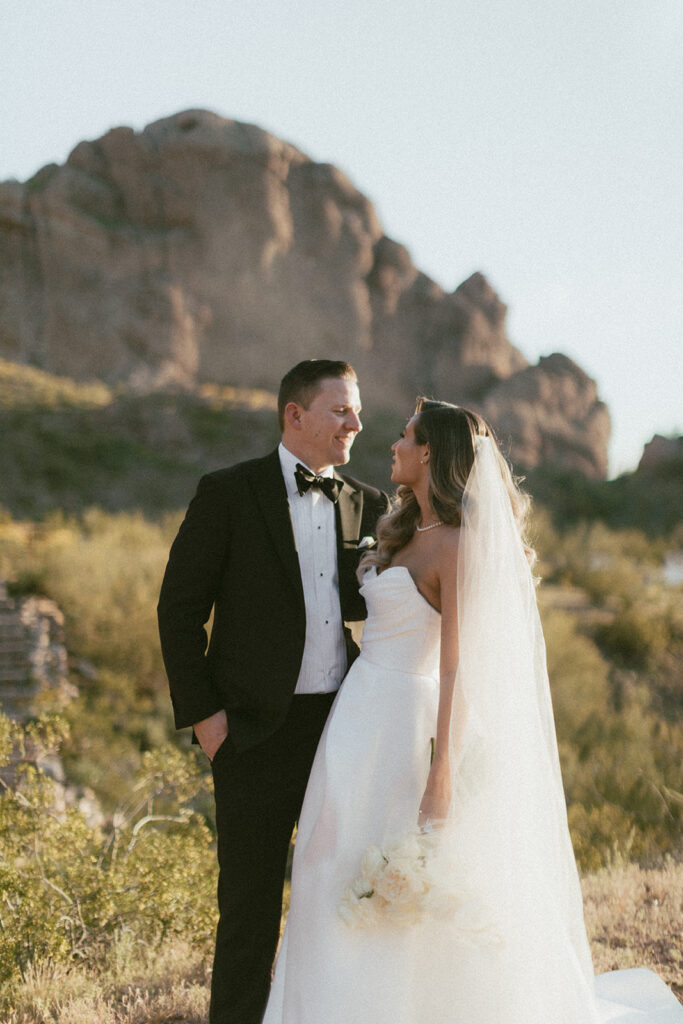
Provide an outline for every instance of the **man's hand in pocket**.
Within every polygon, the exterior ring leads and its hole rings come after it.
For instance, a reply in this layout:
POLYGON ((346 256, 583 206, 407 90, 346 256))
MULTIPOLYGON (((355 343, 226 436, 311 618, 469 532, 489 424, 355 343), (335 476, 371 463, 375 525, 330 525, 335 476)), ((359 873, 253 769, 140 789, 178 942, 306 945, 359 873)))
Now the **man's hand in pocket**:
POLYGON ((225 710, 221 710, 194 725, 194 731, 197 739, 202 749, 211 761, 228 734, 227 716, 225 710))

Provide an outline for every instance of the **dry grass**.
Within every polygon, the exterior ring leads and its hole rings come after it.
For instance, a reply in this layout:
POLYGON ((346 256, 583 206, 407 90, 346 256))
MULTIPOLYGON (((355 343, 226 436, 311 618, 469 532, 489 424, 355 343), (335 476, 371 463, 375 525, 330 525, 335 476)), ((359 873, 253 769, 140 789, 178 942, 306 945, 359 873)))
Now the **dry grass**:
POLYGON ((208 1018, 209 992, 208 966, 201 954, 177 940, 161 951, 151 955, 144 950, 120 947, 108 965, 97 975, 77 969, 56 965, 29 970, 14 995, 13 1008, 5 1024, 172 1024, 204 1024, 208 1018))
MULTIPOLYGON (((209 982, 207 961, 196 951, 178 941, 154 955, 120 944, 108 965, 96 976, 74 968, 46 967, 29 971, 15 993, 13 1011, 3 1024, 206 1024, 208 1016, 209 982)), ((644 869, 632 864, 601 871, 582 880, 585 914, 596 973, 644 965, 659 973, 683 1003, 683 864, 669 860, 657 869, 644 869)))
POLYGON ((671 988, 683 1003, 683 863, 668 859, 661 868, 647 870, 632 864, 599 872, 582 879, 585 917, 596 973, 641 966, 653 969, 671 988))

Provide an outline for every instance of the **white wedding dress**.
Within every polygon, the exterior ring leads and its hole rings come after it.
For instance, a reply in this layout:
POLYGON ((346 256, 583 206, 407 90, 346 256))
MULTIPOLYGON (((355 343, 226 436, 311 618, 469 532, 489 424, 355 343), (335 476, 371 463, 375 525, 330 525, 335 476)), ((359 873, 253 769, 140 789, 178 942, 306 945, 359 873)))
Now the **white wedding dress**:
POLYGON ((583 930, 557 940, 539 933, 525 938, 496 920, 495 883, 470 865, 467 884, 493 925, 503 925, 502 943, 468 942, 467 919, 426 919, 412 925, 384 923, 367 928, 348 925, 337 910, 343 892, 358 875, 361 856, 370 844, 388 844, 414 829, 429 770, 439 695, 438 669, 441 618, 418 591, 408 570, 396 565, 379 574, 368 572, 362 589, 369 611, 361 653, 344 682, 324 730, 314 763, 299 824, 293 868, 290 910, 263 1024, 597 1024, 670 1024, 683 1018, 682 1009, 660 980, 648 971, 624 971, 598 978, 598 998, 594 993, 588 945, 583 930))

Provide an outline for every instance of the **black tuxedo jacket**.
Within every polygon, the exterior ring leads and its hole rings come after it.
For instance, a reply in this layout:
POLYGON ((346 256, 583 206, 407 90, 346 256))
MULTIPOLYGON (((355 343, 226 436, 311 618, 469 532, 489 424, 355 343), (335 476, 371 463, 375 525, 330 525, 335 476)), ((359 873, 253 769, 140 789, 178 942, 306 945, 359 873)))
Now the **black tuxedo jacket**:
MULTIPOLYGON (((238 749, 245 749, 268 737, 283 722, 298 679, 305 641, 305 610, 302 584, 285 486, 277 449, 269 455, 203 476, 171 549, 158 604, 160 639, 178 728, 189 726, 225 708, 233 741, 238 749), (213 608, 214 618, 209 642, 205 628, 213 608)), ((342 617, 345 622, 363 620, 367 614, 355 575, 361 552, 356 547, 363 536, 374 536, 377 519, 388 507, 387 495, 346 476, 334 473, 344 484, 336 506, 339 586, 342 617)), ((359 651, 345 627, 350 664, 359 651)))

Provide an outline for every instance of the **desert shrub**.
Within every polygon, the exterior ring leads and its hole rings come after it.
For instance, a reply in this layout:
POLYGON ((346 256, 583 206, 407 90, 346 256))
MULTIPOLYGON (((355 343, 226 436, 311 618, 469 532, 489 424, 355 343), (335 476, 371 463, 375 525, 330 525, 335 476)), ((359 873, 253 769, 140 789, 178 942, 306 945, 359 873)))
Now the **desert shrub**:
POLYGON ((653 710, 650 689, 634 674, 618 675, 590 636, 581 632, 574 617, 563 611, 548 609, 544 614, 549 672, 565 791, 570 813, 570 825, 577 858, 582 870, 591 870, 609 863, 617 851, 621 857, 644 858, 673 848, 680 836, 683 801, 683 731, 675 720, 668 721, 653 710))
MULTIPOLYGON (((260 454, 278 443, 277 419, 273 412, 276 397, 249 389, 215 388, 205 394, 137 393, 122 386, 113 392, 102 384, 82 385, 16 364, 0 362, 0 463, 3 502, 14 514, 41 518, 57 507, 77 514, 94 504, 110 510, 141 509, 152 518, 186 504, 195 490, 199 466, 208 470, 260 454)), ((385 446, 384 465, 389 466, 385 446)))
POLYGON ((161 659, 157 639, 156 602, 170 542, 160 526, 148 522, 139 514, 109 515, 93 508, 77 522, 68 521, 62 529, 49 531, 40 543, 39 560, 46 591, 65 611, 71 647, 80 655, 115 670, 129 673, 140 679, 148 679, 161 673, 161 659))
POLYGON ((120 803, 109 828, 90 825, 75 806, 60 810, 55 802, 55 785, 41 767, 41 759, 58 748, 65 735, 61 721, 42 719, 25 730, 0 715, 0 766, 4 766, 0 811, 0 981, 9 982, 35 964, 80 962, 97 968, 122 939, 154 949, 168 937, 178 935, 207 950, 213 930, 214 859, 210 834, 203 819, 193 811, 193 803, 206 784, 194 756, 168 746, 145 755, 135 784, 120 803))
POLYGON ((548 465, 534 470, 528 474, 527 485, 538 503, 552 510, 553 519, 558 528, 564 531, 580 522, 603 522, 613 530, 634 528, 654 538, 670 535, 680 523, 680 510, 683 505, 683 476, 680 459, 673 459, 656 467, 623 474, 614 480, 604 481, 588 480, 580 474, 548 465))
POLYGON ((568 818, 574 851, 578 863, 583 871, 595 871, 609 863, 613 859, 617 861, 629 861, 637 851, 634 849, 637 832, 630 815, 621 808, 609 804, 598 807, 586 807, 579 803, 572 803, 568 809, 568 818))
POLYGON ((156 603, 169 547, 177 524, 177 517, 167 517, 160 523, 151 523, 138 513, 110 514, 91 508, 80 517, 65 517, 57 513, 40 524, 5 523, 0 525, 0 574, 9 580, 13 593, 40 592, 54 599, 65 613, 70 650, 78 656, 135 678, 139 682, 163 682, 163 672, 157 636, 156 603))
POLYGON ((632 665, 639 668, 645 668, 658 656, 664 653, 672 640, 672 632, 666 617, 647 607, 631 605, 625 607, 617 613, 612 621, 595 627, 595 637, 599 644, 610 656, 621 664, 632 665))
POLYGON ((627 557, 618 555, 613 557, 603 556, 602 564, 596 559, 593 563, 595 567, 577 575, 576 581, 596 604, 601 605, 627 600, 644 586, 643 570, 627 557))
POLYGON ((652 540, 639 530, 611 530, 601 522, 593 523, 583 522, 561 534, 554 526, 546 513, 539 514, 539 536, 541 552, 551 565, 553 577, 556 581, 583 587, 598 604, 612 598, 628 598, 660 571, 670 543, 662 539, 652 540))
POLYGON ((575 619, 565 612, 558 610, 547 610, 542 617, 546 641, 548 668, 556 725, 559 740, 574 741, 580 728, 592 719, 605 717, 609 694, 608 665, 592 640, 579 632, 575 619))
POLYGON ((138 513, 109 514, 93 508, 78 518, 57 513, 40 523, 16 522, 5 516, 0 522, 0 578, 5 577, 14 596, 37 592, 54 598, 64 613, 73 680, 81 695, 63 711, 71 730, 63 745, 63 759, 69 779, 77 785, 91 787, 109 811, 118 801, 121 789, 129 785, 141 764, 142 752, 156 747, 175 737, 157 633, 156 601, 168 551, 180 517, 167 515, 158 523, 150 523, 138 513))
POLYGON ((3 509, 0 518, 0 579, 11 581, 16 585, 16 589, 23 589, 34 593, 38 588, 38 580, 31 578, 36 576, 36 568, 30 555, 30 543, 35 531, 32 523, 14 521, 3 509), (22 581, 21 588, 18 581, 22 581))
POLYGON ((107 406, 112 400, 112 393, 106 385, 100 382, 89 384, 79 384, 69 378, 56 376, 33 367, 21 365, 0 358, 0 406, 3 410, 21 408, 33 409, 37 406, 44 408, 77 407, 98 408, 107 406))
POLYGON ((62 714, 70 729, 62 747, 62 759, 68 778, 74 785, 92 788, 107 811, 112 810, 119 801, 121 792, 127 787, 141 766, 144 752, 164 745, 176 736, 172 721, 170 703, 165 693, 141 690, 134 678, 101 668, 92 679, 78 678, 80 695, 63 709, 62 714))
POLYGON ((560 749, 572 837, 581 869, 590 870, 612 863, 616 852, 623 859, 651 859, 658 853, 674 850, 680 839, 683 807, 683 780, 680 773, 683 760, 683 733, 678 725, 661 720, 649 708, 649 695, 644 687, 636 687, 624 702, 624 706, 602 718, 596 717, 581 729, 571 743, 563 743, 560 749))

